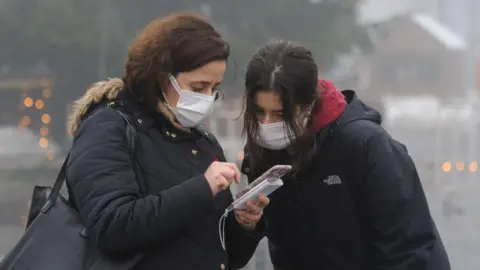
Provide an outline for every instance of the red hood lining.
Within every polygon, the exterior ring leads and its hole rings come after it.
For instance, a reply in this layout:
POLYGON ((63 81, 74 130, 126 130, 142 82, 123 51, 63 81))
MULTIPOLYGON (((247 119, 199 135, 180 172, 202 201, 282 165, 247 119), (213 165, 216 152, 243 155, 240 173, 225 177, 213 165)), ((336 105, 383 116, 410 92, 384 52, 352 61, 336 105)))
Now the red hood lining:
POLYGON ((318 80, 318 90, 320 93, 320 103, 316 110, 314 118, 312 124, 308 128, 307 133, 316 133, 322 129, 322 128, 338 119, 343 112, 347 104, 344 97, 342 93, 336 89, 335 85, 331 82, 326 80, 318 80))

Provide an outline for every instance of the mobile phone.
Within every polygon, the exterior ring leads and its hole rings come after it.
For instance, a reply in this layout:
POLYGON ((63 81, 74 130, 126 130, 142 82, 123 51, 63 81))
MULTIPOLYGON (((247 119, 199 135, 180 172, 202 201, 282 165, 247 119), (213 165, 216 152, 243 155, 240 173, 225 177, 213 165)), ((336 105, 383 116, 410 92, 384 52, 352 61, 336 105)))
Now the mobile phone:
POLYGON ((247 208, 246 203, 250 200, 256 200, 260 194, 264 194, 264 195, 268 196, 283 185, 283 181, 279 178, 268 178, 261 182, 254 187, 249 190, 241 196, 235 200, 232 204, 233 209, 237 209, 242 210, 247 208))
POLYGON ((292 170, 292 166, 290 165, 275 165, 268 170, 255 180, 246 187, 236 194, 236 198, 238 199, 239 198, 261 183, 267 180, 268 179, 279 179, 292 170))

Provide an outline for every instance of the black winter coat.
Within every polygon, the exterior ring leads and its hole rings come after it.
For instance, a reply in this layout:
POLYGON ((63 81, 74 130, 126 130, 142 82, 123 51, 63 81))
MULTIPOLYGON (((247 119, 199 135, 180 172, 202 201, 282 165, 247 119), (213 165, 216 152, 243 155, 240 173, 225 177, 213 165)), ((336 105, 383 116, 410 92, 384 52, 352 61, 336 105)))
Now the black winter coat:
MULTIPOLYGON (((275 270, 450 270, 449 261, 441 239, 431 216, 424 192, 414 164, 407 151, 406 147, 392 138, 381 126, 381 118, 378 112, 367 106, 354 96, 353 91, 344 91, 348 104, 339 119, 321 130, 316 136, 312 148, 305 155, 306 159, 294 174, 284 178, 284 186, 270 196, 271 202, 264 212, 264 217, 267 222, 266 236, 268 237, 272 262, 275 270)), ((280 151, 270 151, 263 148, 264 157, 267 162, 252 167, 247 156, 241 170, 248 175, 250 182, 274 164, 291 164, 288 153, 284 150, 280 151)))
POLYGON ((213 197, 209 186, 203 175, 210 164, 218 158, 214 149, 221 149, 216 141, 211 143, 202 132, 188 133, 175 129, 163 115, 145 115, 136 105, 120 100, 122 111, 131 116, 137 127, 137 140, 133 161, 130 157, 130 153, 125 134, 126 122, 112 109, 101 105, 90 111, 79 127, 74 138, 67 170, 67 181, 72 200, 84 221, 90 239, 108 256, 125 256, 144 252, 144 257, 134 269, 140 270, 157 269, 179 270, 186 269, 210 270, 215 269, 236 269, 245 265, 262 236, 246 232, 238 225, 232 213, 228 218, 226 224, 226 240, 227 252, 222 248, 219 238, 218 220, 232 200, 231 191, 224 191, 213 197), (146 192, 142 193, 139 186, 143 186, 146 192))

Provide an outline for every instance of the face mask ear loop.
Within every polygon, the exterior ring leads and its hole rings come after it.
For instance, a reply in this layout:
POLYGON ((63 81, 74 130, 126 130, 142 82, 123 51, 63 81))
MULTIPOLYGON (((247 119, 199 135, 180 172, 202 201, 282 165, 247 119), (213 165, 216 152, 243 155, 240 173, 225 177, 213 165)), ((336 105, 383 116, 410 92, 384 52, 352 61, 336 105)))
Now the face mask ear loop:
POLYGON ((226 250, 225 237, 225 230, 226 220, 228 216, 229 212, 230 212, 233 210, 233 206, 231 204, 225 211, 222 215, 219 220, 218 227, 219 236, 221 244, 223 249, 226 250))
POLYGON ((172 109, 172 107, 169 103, 167 98, 163 90, 162 93, 162 94, 164 98, 165 102, 164 102, 166 106, 170 109, 172 109))
MULTIPOLYGON (((178 98, 180 101, 181 92, 182 90, 178 83, 178 82, 173 75, 169 74, 168 77, 171 84, 174 89, 177 93, 178 94, 178 98)), ((162 94, 165 100, 165 104, 171 109, 174 107, 170 104, 169 103, 164 91, 162 91, 162 94)))
POLYGON ((169 80, 175 90, 179 96, 180 96, 180 95, 182 91, 182 90, 178 82, 174 76, 170 74, 168 75, 169 79, 169 80))

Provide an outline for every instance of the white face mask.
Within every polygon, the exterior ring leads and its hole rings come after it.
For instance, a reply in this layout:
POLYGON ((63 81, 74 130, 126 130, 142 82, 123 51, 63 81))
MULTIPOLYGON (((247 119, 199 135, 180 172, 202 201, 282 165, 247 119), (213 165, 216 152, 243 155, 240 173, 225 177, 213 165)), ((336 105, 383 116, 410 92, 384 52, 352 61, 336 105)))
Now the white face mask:
POLYGON ((262 147, 273 150, 278 150, 286 148, 291 142, 291 140, 288 135, 289 135, 287 125, 282 121, 280 122, 265 124, 259 123, 259 128, 258 133, 257 144, 262 147))
MULTIPOLYGON (((259 122, 258 139, 257 137, 256 143, 261 147, 273 150, 280 150, 286 148, 295 138, 292 134, 288 132, 288 128, 285 122, 281 121, 275 123, 263 124, 259 122), (290 139, 289 135, 293 136, 290 139)), ((306 115, 298 117, 303 120, 302 125, 305 130, 306 129, 311 112, 311 107, 306 115)))
POLYGON ((193 127, 199 125, 202 121, 213 113, 213 106, 215 99, 215 92, 213 96, 212 96, 181 89, 176 79, 171 75, 169 75, 169 80, 173 87, 179 96, 176 108, 169 105, 170 110, 171 110, 177 119, 180 124, 185 127, 193 127))

